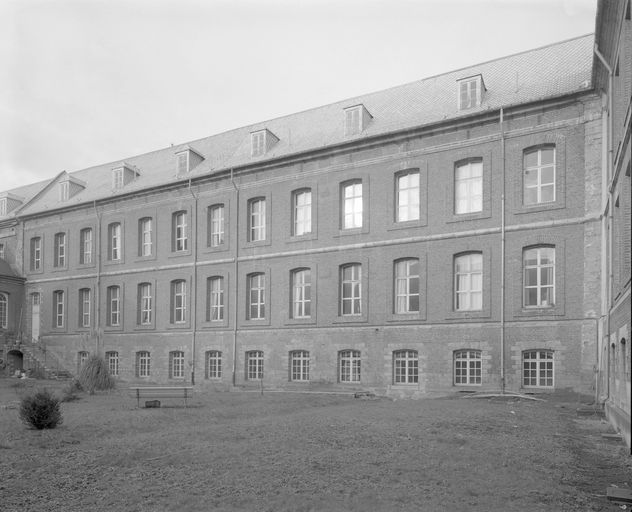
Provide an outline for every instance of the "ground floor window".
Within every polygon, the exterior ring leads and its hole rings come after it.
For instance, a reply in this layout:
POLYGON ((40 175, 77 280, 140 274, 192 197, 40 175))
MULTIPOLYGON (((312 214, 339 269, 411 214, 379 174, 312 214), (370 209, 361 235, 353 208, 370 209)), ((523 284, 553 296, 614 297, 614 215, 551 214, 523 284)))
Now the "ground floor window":
POLYGON ((222 353, 219 351, 208 351, 206 354, 206 379, 220 379, 222 376, 222 353))
POLYGON ((258 380, 263 379, 263 370, 264 366, 263 351, 250 351, 246 353, 246 380, 258 380))
POLYGON ((118 352, 114 351, 106 352, 105 356, 109 371, 112 376, 119 376, 119 356, 118 352))
POLYGON ((136 377, 150 377, 150 353, 147 351, 141 351, 136 353, 136 377))
POLYGON ((395 384, 414 384, 418 383, 418 352, 413 350, 401 350, 393 353, 393 380, 395 384))
POLYGON ((89 354, 87 351, 79 351, 77 357, 77 366, 78 372, 76 373, 80 373, 81 370, 86 361, 87 361, 89 354))
POLYGON ((552 388, 554 380, 553 351, 548 350, 532 350, 523 352, 523 387, 552 388))
POLYGON ((459 350, 454 352, 454 385, 481 385, 481 351, 477 350, 459 350))
POLYGON ((339 378, 340 382, 360 382, 361 378, 361 356, 360 351, 354 350, 344 350, 339 352, 339 378))
POLYGON ((290 366, 291 370, 290 375, 292 381, 309 381, 309 367, 310 365, 309 352, 300 350, 290 352, 290 366))
POLYGON ((169 377, 173 379, 179 379, 184 378, 184 351, 174 351, 169 353, 169 377))

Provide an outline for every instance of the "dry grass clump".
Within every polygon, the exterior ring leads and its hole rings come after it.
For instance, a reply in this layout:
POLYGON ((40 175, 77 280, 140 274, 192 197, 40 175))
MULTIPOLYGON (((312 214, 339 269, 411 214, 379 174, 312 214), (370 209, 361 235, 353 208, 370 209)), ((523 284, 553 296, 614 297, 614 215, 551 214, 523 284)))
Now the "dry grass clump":
POLYGON ((88 358, 81 369, 78 380, 83 389, 92 395, 95 391, 108 390, 115 388, 115 381, 110 374, 106 361, 97 355, 93 355, 88 358))
POLYGON ((26 396, 20 401, 19 415, 20 419, 26 424, 38 430, 45 429, 52 429, 63 422, 58 399, 47 390, 43 389, 36 392, 35 394, 26 396))

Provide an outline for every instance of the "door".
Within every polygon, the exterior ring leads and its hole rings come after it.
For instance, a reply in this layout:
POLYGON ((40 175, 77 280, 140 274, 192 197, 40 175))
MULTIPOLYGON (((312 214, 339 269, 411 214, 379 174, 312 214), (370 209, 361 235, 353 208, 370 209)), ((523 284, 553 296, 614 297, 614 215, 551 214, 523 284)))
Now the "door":
POLYGON ((31 329, 32 335, 32 341, 36 343, 39 339, 40 331, 40 297, 41 297, 39 293, 31 293, 32 311, 31 329))

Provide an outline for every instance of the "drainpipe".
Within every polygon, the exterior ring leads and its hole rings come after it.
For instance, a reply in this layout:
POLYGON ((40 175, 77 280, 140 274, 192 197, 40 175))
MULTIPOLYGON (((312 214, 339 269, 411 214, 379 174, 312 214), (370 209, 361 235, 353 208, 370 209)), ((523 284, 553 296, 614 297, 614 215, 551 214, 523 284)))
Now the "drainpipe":
POLYGON ((101 297, 100 292, 101 257, 101 222, 96 205, 96 199, 93 203, 93 208, 96 221, 96 231, 93 243, 93 252, 97 261, 96 270, 95 308, 95 321, 94 323, 95 335, 96 353, 99 354, 100 346, 100 334, 101 330, 100 325, 100 301, 101 297))
POLYGON ((610 314, 612 305, 613 285, 613 217, 614 195, 610 184, 613 174, 613 119, 612 112, 613 74, 613 70, 595 44, 594 47, 594 53, 598 58, 606 69, 608 73, 608 101, 607 108, 608 112, 607 155, 607 181, 606 185, 608 189, 608 207, 606 229, 607 227, 607 264, 608 268, 606 312, 606 320, 607 330, 606 335, 608 346, 608 360, 606 363, 607 367, 606 400, 610 398, 610 361, 611 357, 610 352, 610 335, 611 321, 610 314))
POLYGON ((194 224, 191 238, 193 258, 193 279, 191 293, 191 322, 192 328, 191 351, 191 385, 195 384, 196 343, 197 321, 197 278, 198 256, 198 198, 193 192, 191 186, 191 179, 188 180, 188 189, 194 200, 194 207, 193 212, 194 224))
POLYGON ((239 303, 238 299, 239 287, 238 261, 239 257, 239 211, 240 207, 239 198, 239 189, 234 180, 233 168, 231 168, 230 180, 235 190, 236 196, 236 206, 235 235, 234 240, 235 246, 234 269, 234 277, 233 281, 235 282, 234 291, 234 320, 233 337, 232 372, 232 379, 233 387, 236 386, 236 369, 237 347, 238 323, 238 311, 239 303))
POLYGON ((500 369, 501 385, 501 394, 504 394, 506 385, 505 378, 505 146, 504 123, 504 110, 501 106, 499 124, 500 124, 501 158, 502 189, 501 194, 501 264, 500 268, 501 276, 500 301, 500 360, 501 365, 500 369))

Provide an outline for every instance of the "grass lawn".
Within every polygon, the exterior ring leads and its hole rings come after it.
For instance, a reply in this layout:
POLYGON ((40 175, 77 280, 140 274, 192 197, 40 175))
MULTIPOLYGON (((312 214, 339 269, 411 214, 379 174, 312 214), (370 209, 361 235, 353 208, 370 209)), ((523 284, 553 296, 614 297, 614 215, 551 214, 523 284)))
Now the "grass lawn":
MULTIPOLYGON (((202 511, 241 510, 264 511, 457 511, 566 511, 621 510, 605 500, 606 487, 612 483, 622 487, 632 483, 632 464, 622 443, 601 437, 611 429, 597 417, 577 417, 577 399, 551 397, 545 402, 509 399, 362 400, 340 395, 277 393, 197 393, 187 409, 175 400, 164 401, 161 409, 136 409, 136 401, 123 390, 89 396, 63 404, 64 423, 55 430, 31 431, 18 420, 17 395, 29 390, 13 387, 16 381, 0 379, 0 511, 202 511)), ((53 388, 55 384, 32 381, 28 384, 53 388)))

